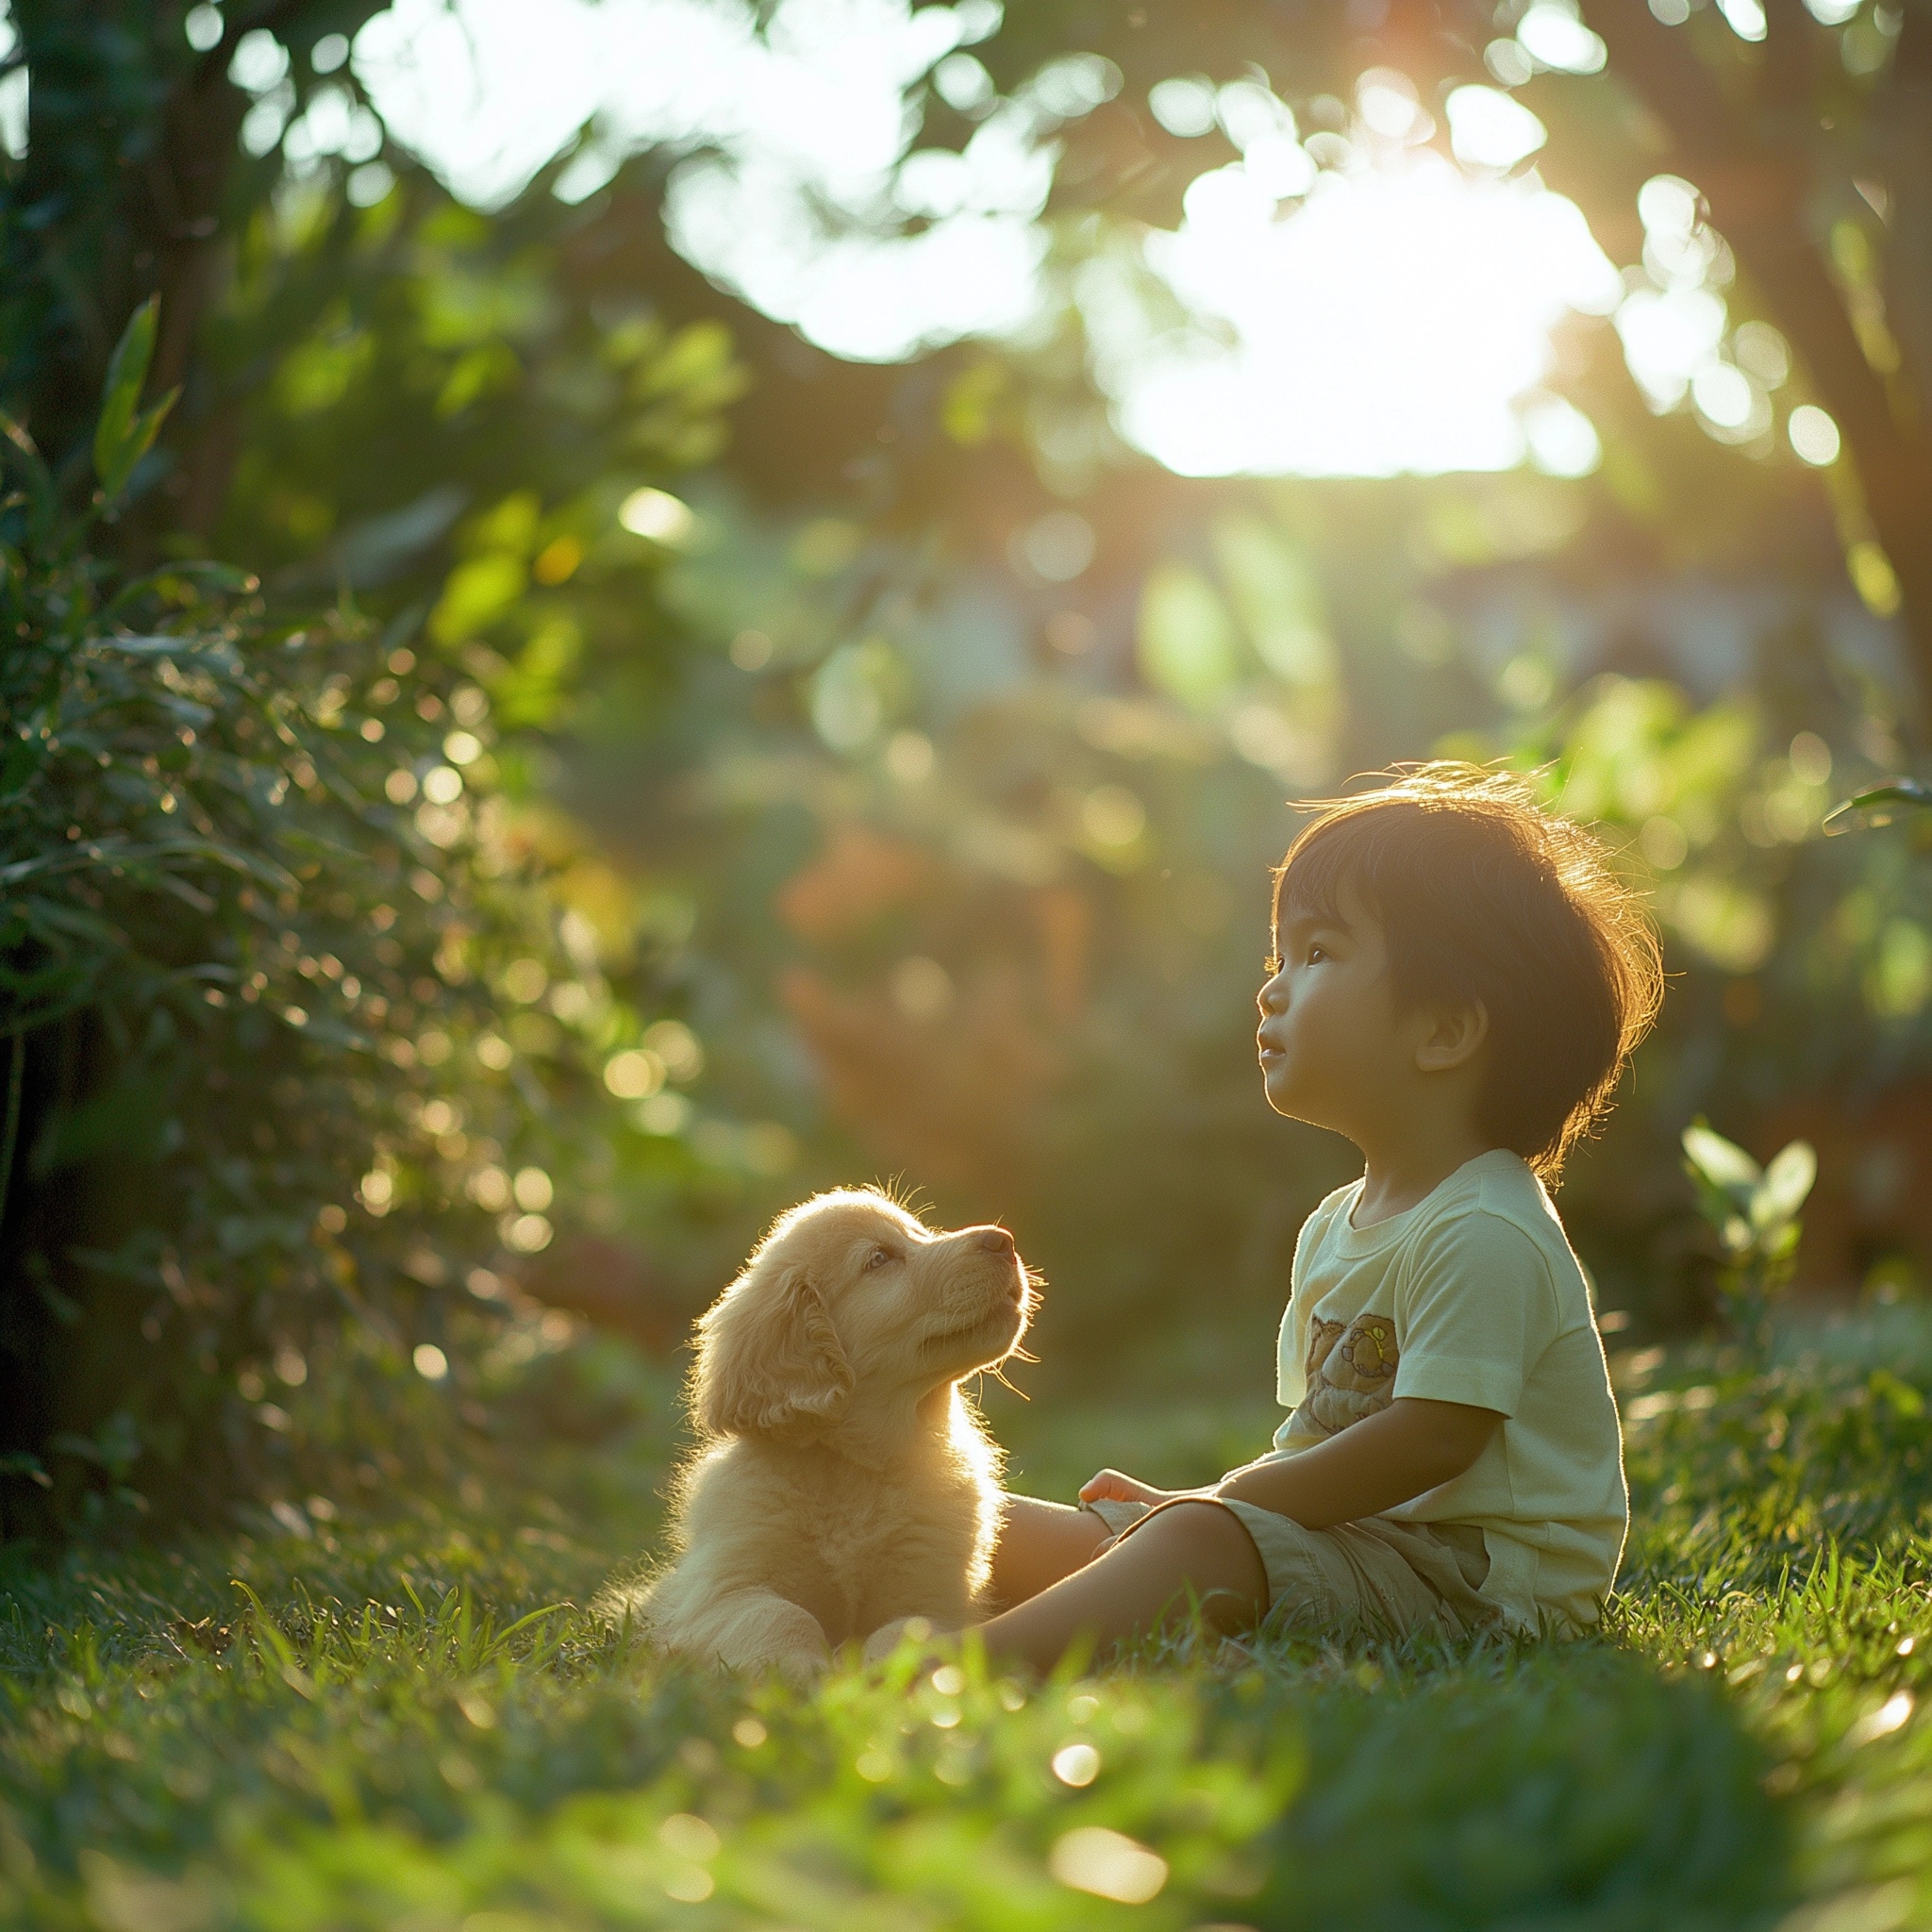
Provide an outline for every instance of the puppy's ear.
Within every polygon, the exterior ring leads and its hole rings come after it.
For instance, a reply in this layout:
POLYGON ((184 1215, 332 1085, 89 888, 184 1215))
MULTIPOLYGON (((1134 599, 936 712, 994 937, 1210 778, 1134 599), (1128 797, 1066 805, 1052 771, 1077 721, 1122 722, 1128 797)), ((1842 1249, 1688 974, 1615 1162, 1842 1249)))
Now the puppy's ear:
POLYGON ((770 1276, 755 1264, 700 1321, 691 1404, 699 1428, 710 1435, 796 1432, 836 1418, 843 1409, 854 1387, 852 1370, 822 1299, 806 1268, 793 1264, 770 1276))

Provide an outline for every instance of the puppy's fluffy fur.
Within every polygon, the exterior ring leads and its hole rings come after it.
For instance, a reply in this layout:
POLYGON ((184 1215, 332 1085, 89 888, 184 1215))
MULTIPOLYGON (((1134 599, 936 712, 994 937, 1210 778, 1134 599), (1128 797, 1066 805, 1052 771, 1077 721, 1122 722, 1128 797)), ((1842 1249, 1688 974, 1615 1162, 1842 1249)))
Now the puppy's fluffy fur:
POLYGON ((1032 1284, 1005 1230, 985 1226, 941 1234, 871 1190, 820 1195, 783 1215, 697 1327, 697 1355, 687 1395, 700 1446, 682 1471, 674 1497, 674 1566, 623 1594, 658 1646, 736 1668, 775 1667, 803 1679, 824 1671, 832 1648, 913 1614, 952 1628, 971 1621, 987 1583, 1000 1505, 999 1452, 958 1387, 961 1377, 998 1364, 1016 1348, 1032 1309, 1032 1284))

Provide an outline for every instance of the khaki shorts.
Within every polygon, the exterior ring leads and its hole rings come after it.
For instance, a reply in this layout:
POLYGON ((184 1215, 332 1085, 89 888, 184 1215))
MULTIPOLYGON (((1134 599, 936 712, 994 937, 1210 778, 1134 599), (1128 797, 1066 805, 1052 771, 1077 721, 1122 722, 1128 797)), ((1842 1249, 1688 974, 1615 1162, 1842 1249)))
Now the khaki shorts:
MULTIPOLYGON (((1364 1630, 1399 1638, 1428 1631, 1456 1637, 1496 1623, 1500 1610, 1478 1593, 1490 1564, 1480 1531, 1467 1525, 1413 1524, 1376 1516, 1313 1532, 1278 1513, 1241 1501, 1210 1498, 1241 1520, 1261 1558, 1269 1590, 1268 1624, 1274 1629, 1308 1635, 1343 1635, 1364 1630)), ((1145 1503, 1107 1500, 1086 1504, 1121 1540, 1153 1513, 1145 1503)))

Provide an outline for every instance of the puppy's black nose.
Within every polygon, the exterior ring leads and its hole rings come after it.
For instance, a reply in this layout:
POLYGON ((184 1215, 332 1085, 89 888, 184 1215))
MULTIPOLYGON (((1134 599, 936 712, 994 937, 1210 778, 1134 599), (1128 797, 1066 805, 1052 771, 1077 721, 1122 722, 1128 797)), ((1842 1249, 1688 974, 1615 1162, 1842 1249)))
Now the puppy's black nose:
POLYGON ((989 1225, 977 1231, 976 1243, 979 1247, 991 1253, 1011 1256, 1015 1253, 1015 1243, 1010 1234, 1003 1228, 989 1225))

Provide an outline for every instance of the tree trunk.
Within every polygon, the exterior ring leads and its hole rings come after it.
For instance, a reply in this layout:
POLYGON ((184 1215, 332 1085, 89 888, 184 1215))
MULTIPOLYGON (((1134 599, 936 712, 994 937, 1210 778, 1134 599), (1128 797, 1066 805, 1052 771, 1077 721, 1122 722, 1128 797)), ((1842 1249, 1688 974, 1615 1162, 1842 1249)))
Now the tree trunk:
MULTIPOLYGON (((269 29, 302 57, 320 31, 355 32, 380 0, 233 0, 220 44, 200 55, 188 48, 178 4, 129 8, 113 0, 14 0, 12 14, 30 75, 28 152, 16 192, 33 231, 31 249, 7 264, 13 292, 34 315, 33 335, 6 374, 7 388, 50 459, 80 461, 92 431, 108 358, 134 307, 155 291, 162 297, 151 391, 187 386, 166 440, 190 455, 169 491, 160 523, 212 522, 225 490, 232 437, 193 434, 222 400, 196 393, 196 345, 208 308, 219 296, 224 252, 275 179, 266 166, 247 195, 238 194, 239 131, 249 99, 227 76, 235 45, 251 29, 269 29)), ((152 515, 133 518, 125 534, 138 548, 152 515)))
MULTIPOLYGON (((1920 411, 1901 402, 1866 358, 1832 275, 1807 229, 1803 208, 1813 180, 1807 154, 1816 111, 1811 90, 1792 88, 1791 76, 1805 68, 1802 36, 1824 35, 1791 0, 1773 6, 1772 34, 1787 42, 1769 65, 1772 89, 1784 99, 1785 113, 1770 123, 1726 91, 1698 57, 1690 32, 1660 24, 1643 0, 1594 0, 1589 17, 1609 47, 1611 69, 1668 130, 1683 170, 1706 194, 1713 225, 1724 235, 1774 318, 1802 358, 1816 394, 1839 424, 1856 468, 1870 523, 1897 576, 1921 687, 1932 695, 1932 450, 1920 411)), ((1916 183, 1907 183, 1899 207, 1923 202, 1916 183)), ((1927 23, 1913 19, 1915 46, 1927 23)))

